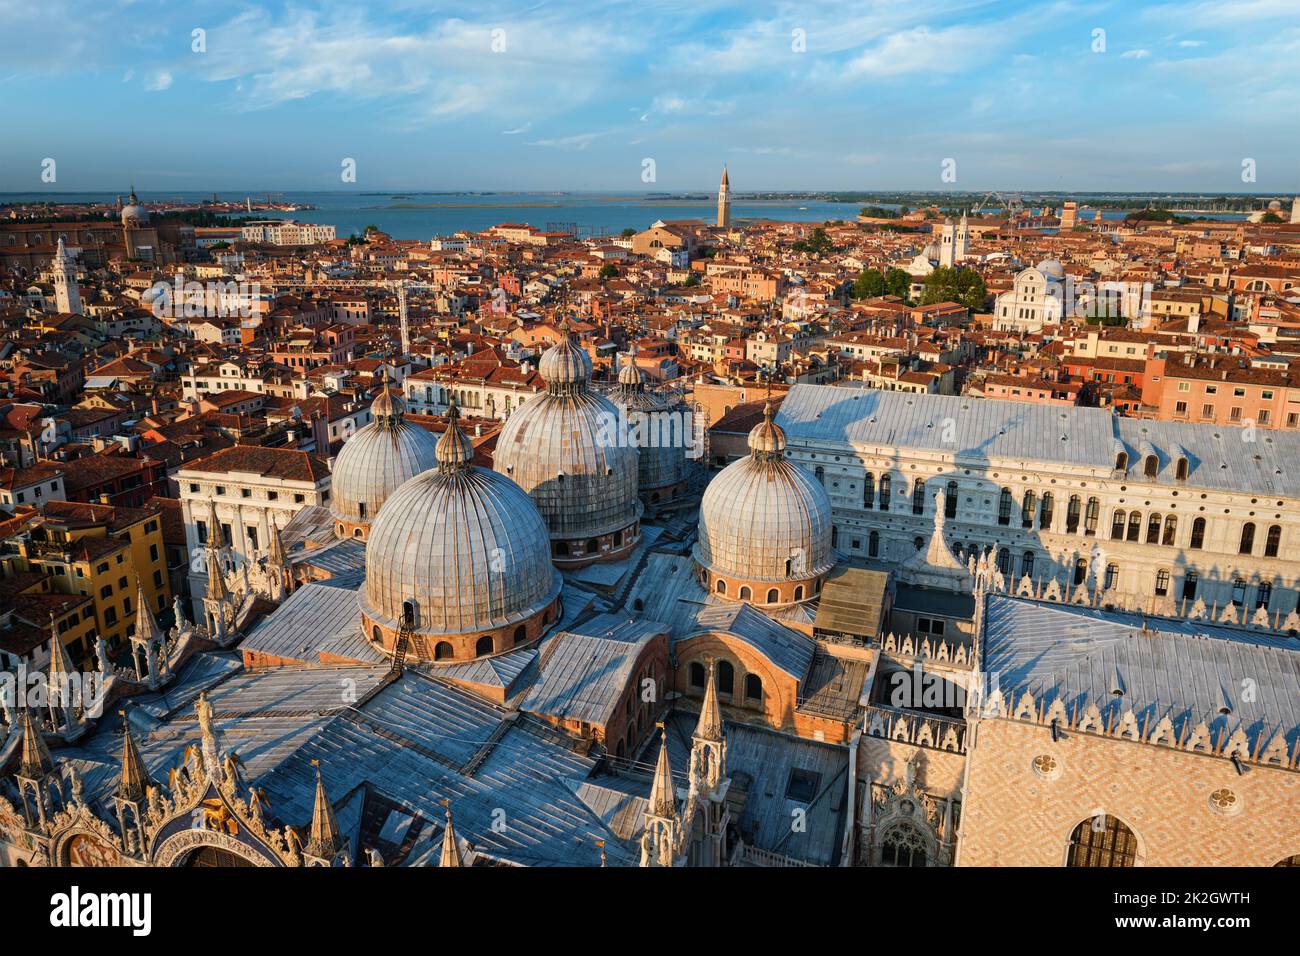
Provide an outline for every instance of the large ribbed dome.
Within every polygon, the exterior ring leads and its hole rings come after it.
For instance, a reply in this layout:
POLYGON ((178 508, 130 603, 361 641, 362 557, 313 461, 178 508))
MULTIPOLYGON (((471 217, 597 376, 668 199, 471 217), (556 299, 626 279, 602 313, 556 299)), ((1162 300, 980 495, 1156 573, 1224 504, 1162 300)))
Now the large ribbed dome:
POLYGON ((643 510, 637 496, 638 452, 627 440, 624 418, 609 400, 589 390, 590 360, 566 335, 566 339, 545 352, 538 367, 547 382, 547 392, 515 410, 500 431, 494 455, 494 469, 516 481, 530 495, 546 523, 553 542, 570 542, 618 533, 620 541, 605 545, 605 551, 616 551, 636 538, 622 533, 638 521, 643 510))
MULTIPOLYGON (((373 420, 345 442, 335 462, 331 483, 332 511, 337 520, 350 525, 363 525, 374 520, 380 508, 394 491, 406 481, 435 465, 436 436, 404 420, 405 406, 401 399, 391 396, 386 379, 371 406, 373 420)), ((346 535, 352 532, 345 528, 340 532, 346 535)))
POLYGON ((695 560, 712 574, 734 581, 775 583, 810 579, 826 573, 833 565, 831 541, 832 513, 829 497, 818 481, 784 455, 785 437, 782 429, 773 421, 770 401, 762 422, 752 430, 749 441, 752 454, 729 465, 710 482, 701 501, 698 540, 694 550, 695 560))
POLYGON ((509 478, 468 463, 472 452, 452 412, 452 423, 438 442, 437 467, 412 478, 392 494, 373 525, 368 542, 365 585, 359 597, 360 610, 371 623, 394 629, 401 625, 406 601, 414 605, 416 635, 438 636, 497 630, 531 619, 547 609, 560 593, 561 579, 551 563, 546 528, 527 494, 509 478))

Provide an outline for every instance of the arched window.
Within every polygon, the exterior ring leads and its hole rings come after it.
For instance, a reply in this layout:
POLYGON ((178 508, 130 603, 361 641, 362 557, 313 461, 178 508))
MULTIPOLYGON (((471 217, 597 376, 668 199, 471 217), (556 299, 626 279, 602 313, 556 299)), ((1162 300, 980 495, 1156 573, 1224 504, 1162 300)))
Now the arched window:
POLYGON ((1255 525, 1251 521, 1242 526, 1239 548, 1239 553, 1248 555, 1252 553, 1255 533, 1255 525))
POLYGON ((802 600, 804 597, 804 589, 803 585, 797 585, 794 590, 793 595, 793 600, 797 602, 802 600))
POLYGON ((481 656, 493 653, 493 640, 491 636, 486 635, 481 637, 476 643, 476 656, 481 656))
POLYGON ((1076 559, 1073 580, 1073 584, 1077 586, 1083 583, 1087 576, 1088 570, 1088 564, 1087 560, 1083 558, 1076 559))
POLYGON ((1168 594, 1170 579, 1170 572, 1166 569, 1161 569, 1157 571, 1155 582, 1155 594, 1162 597, 1168 594))
POLYGON ((998 508, 998 516, 997 520, 1000 525, 1009 525, 1010 521, 1012 504, 1012 491, 1008 488, 1003 488, 1000 494, 998 508))
POLYGON ((899 824, 889 829, 881 838, 881 865, 891 867, 923 867, 927 865, 925 842, 916 828, 908 824, 899 824))
POLYGON ((912 503, 912 513, 915 515, 924 515, 925 493, 925 489, 924 482, 920 479, 916 479, 913 486, 912 503))
POLYGON ((1277 524, 1269 527, 1267 532, 1264 553, 1264 557, 1277 557, 1279 553, 1280 545, 1281 528, 1277 524))
POLYGON ((1095 497, 1089 497, 1085 511, 1085 534, 1091 536, 1096 534, 1100 511, 1100 501, 1095 497))
POLYGON ((867 472, 864 479, 863 494, 863 504, 865 509, 873 509, 875 506, 875 478, 872 472, 867 472))
POLYGON ((717 593, 725 595, 727 592, 726 582, 722 579, 718 579, 716 583, 716 591, 717 593))
POLYGON ((689 683, 690 687, 695 689, 704 690, 707 673, 705 667, 699 661, 692 661, 689 666, 689 683))
POLYGON ((892 480, 890 474, 885 474, 880 477, 879 487, 880 504, 881 510, 888 510, 890 505, 892 480))
POLYGON ((1126 451, 1117 452, 1115 468, 1119 471, 1126 471, 1128 466, 1128 455, 1126 451))
POLYGON ((1131 542, 1135 542, 1139 540, 1141 531, 1141 513, 1135 510, 1129 513, 1126 539, 1131 542))
POLYGON ((435 647, 435 660, 444 660, 451 659, 454 653, 452 645, 444 641, 440 641, 435 647))
POLYGON ((1005 548, 1001 548, 998 553, 997 560, 997 565, 999 572, 1005 576, 1009 576, 1010 572, 1011 561, 1009 549, 1005 548))
POLYGON ((945 491, 945 517, 950 519, 957 517, 958 501, 958 485, 956 481, 949 481, 946 486, 945 491))
POLYGON ((1146 456, 1144 463, 1144 475, 1149 478, 1154 478, 1157 476, 1159 467, 1158 457, 1153 454, 1146 456))
POLYGON ((372 626, 372 638, 375 644, 382 644, 382 632, 378 626, 372 626))
POLYGON ((587 553, 597 553, 600 549, 600 545, 598 539, 593 538, 588 540, 586 547, 587 553))
POLYGON ((414 627, 416 623, 416 609, 414 601, 403 601, 402 609, 403 611, 403 620, 406 625, 414 627))
POLYGON ((1033 551, 1026 551, 1022 556, 1022 575, 1032 577, 1034 568, 1035 559, 1033 551))
POLYGON ((1184 457, 1179 457, 1176 463, 1176 479, 1183 482, 1187 479, 1189 471, 1189 463, 1188 459, 1184 457))
POLYGON ((1193 522, 1189 544, 1189 547, 1193 549, 1201 549, 1203 545, 1206 527, 1206 520, 1202 517, 1196 517, 1193 522))
POLYGON ((1107 565, 1105 579, 1104 589, 1108 590, 1118 587, 1119 565, 1112 563, 1107 565))
POLYGON ((1068 533, 1077 533, 1081 511, 1081 498, 1077 495, 1072 495, 1069 499, 1067 507, 1066 529, 1068 533))
POLYGON ((527 633, 526 626, 521 624, 515 630, 513 636, 513 644, 518 645, 525 643, 527 639, 527 633))
POLYGON ((716 673, 717 688, 720 693, 732 694, 734 690, 734 668, 732 664, 725 660, 721 660, 717 662, 716 673))
POLYGON ((779 602, 780 598, 778 589, 774 588, 770 588, 767 594, 767 604, 775 604, 779 602))
POLYGON ((1177 521, 1175 516, 1171 514, 1165 517, 1164 528, 1161 543, 1166 546, 1174 546, 1176 537, 1177 521))
POLYGON ((1193 569, 1186 571, 1183 581, 1182 594, 1182 599, 1186 601, 1195 599, 1198 585, 1198 572, 1193 569))
POLYGON ((746 675, 745 680, 745 690, 744 695, 747 702, 750 701, 761 703, 762 699, 763 690, 761 678, 756 674, 751 673, 746 675))
POLYGON ((925 547, 925 540, 919 536, 914 539, 914 549, 919 552, 925 547))
POLYGON ((1119 819, 1108 814, 1082 821, 1074 830, 1071 836, 1066 862, 1066 867, 1132 867, 1136 865, 1137 841, 1132 831, 1119 819))
POLYGON ((825 483, 825 475, 823 466, 817 465, 814 470, 814 473, 818 483, 824 485, 825 483))
POLYGON ((1261 582, 1257 587, 1255 603, 1255 607, 1268 609, 1271 600, 1272 584, 1269 582, 1261 582))
POLYGON ((1159 543, 1161 531, 1161 515, 1157 513, 1153 513, 1148 516, 1147 525, 1146 544, 1155 544, 1159 543))
POLYGON ((743 601, 752 599, 752 591, 750 587, 746 585, 741 587, 739 593, 739 598, 743 601))
POLYGON ((1043 530, 1050 530, 1053 519, 1054 499, 1051 492, 1043 492, 1039 516, 1039 527, 1043 530))
POLYGON ((1032 528, 1034 523, 1036 504, 1036 496, 1034 492, 1030 490, 1025 492, 1022 501, 1022 527, 1027 528, 1032 528))
POLYGON ((1114 540, 1122 540, 1124 535, 1126 516, 1126 512, 1121 509, 1115 511, 1112 519, 1111 538, 1114 540))
POLYGON ((869 557, 879 557, 879 549, 880 537, 878 531, 873 530, 869 532, 868 541, 868 549, 869 557))

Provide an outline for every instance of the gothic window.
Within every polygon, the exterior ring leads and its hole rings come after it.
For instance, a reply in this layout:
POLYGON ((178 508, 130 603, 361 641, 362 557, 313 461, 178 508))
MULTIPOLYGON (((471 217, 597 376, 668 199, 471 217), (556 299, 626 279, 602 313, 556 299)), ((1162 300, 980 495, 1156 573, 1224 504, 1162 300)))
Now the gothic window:
POLYGON ((1100 501, 1095 497, 1088 498, 1085 514, 1085 535, 1095 535, 1099 518, 1100 508, 1100 501))
POLYGON ((1043 530, 1050 530, 1053 518, 1053 514, 1054 500, 1051 492, 1043 492, 1039 516, 1039 527, 1043 530))
POLYGON ((491 636, 484 635, 476 643, 476 647, 475 651, 477 657, 493 653, 493 640, 491 636))
POLYGON ((1173 546, 1175 542, 1177 525, 1177 521, 1175 515, 1168 515, 1165 519, 1162 539, 1161 543, 1166 546, 1173 546))
POLYGON ((1161 515, 1157 513, 1153 513, 1148 516, 1146 539, 1146 544, 1158 544, 1160 540, 1161 528, 1161 515))
POLYGON ((915 516, 924 514, 925 493, 924 483, 920 478, 914 482, 912 498, 912 512, 915 516))
POLYGON ((867 472, 864 479, 863 494, 863 504, 865 509, 873 509, 875 504, 875 480, 874 476, 871 472, 867 472))
POLYGON ((998 509, 998 523, 1001 525, 1009 525, 1010 521, 1012 504, 1012 494, 1011 490, 1007 488, 1003 488, 1000 493, 998 509))
POLYGON ((958 485, 956 481, 949 481, 946 486, 945 493, 945 517, 950 519, 957 517, 958 499, 958 485))
POLYGON ((1084 820, 1076 827, 1071 836, 1066 863, 1066 867, 1132 867, 1136 865, 1137 843, 1135 835, 1121 820, 1109 815, 1084 820))
POLYGON ((1036 501, 1036 497, 1034 491, 1025 491, 1022 501, 1022 526, 1025 528, 1032 528, 1034 522, 1036 501))
POLYGON ((1252 553, 1255 531, 1255 527, 1254 523, 1249 522, 1242 526, 1239 549, 1239 553, 1248 555, 1252 553))
POLYGON ((1141 514, 1136 510, 1129 513, 1126 540, 1134 543, 1139 540, 1141 531, 1141 514))
POLYGON ((1077 586, 1083 583, 1087 576, 1088 568, 1088 561, 1082 557, 1076 560, 1073 580, 1073 584, 1077 586))
POLYGON ((734 692, 734 666, 727 661, 722 660, 717 663, 716 672, 717 689, 720 693, 731 694, 734 692))
POLYGON ((1079 524, 1081 509, 1081 498, 1077 495, 1072 495, 1069 499, 1067 507, 1066 529, 1068 533, 1073 533, 1077 532, 1079 524))
POLYGON ((746 701, 761 702, 763 693, 762 682, 759 676, 751 673, 746 675, 745 680, 745 697, 746 701))
POLYGON ((1279 552, 1280 544, 1281 528, 1277 524, 1269 527, 1266 538, 1264 553, 1264 557, 1277 557, 1279 552))
POLYGON ((1126 518, 1126 512, 1121 509, 1115 511, 1112 520, 1111 538, 1114 540, 1123 540, 1126 518))
POLYGON ((706 669, 699 661, 689 663, 689 684, 691 688, 703 691, 706 686, 706 669))
POLYGON ((1168 594, 1170 579, 1170 572, 1166 569, 1160 569, 1157 573, 1155 583, 1155 594, 1162 597, 1168 594))
POLYGON ((1034 568, 1035 557, 1032 551, 1025 551, 1022 557, 1022 573, 1023 575, 1032 577, 1034 568))
POLYGON ((1202 517, 1197 517, 1193 522, 1190 540, 1189 547, 1193 549, 1201 549, 1203 545, 1206 527, 1206 520, 1202 517))
POLYGON ((881 841, 881 865, 892 867, 926 867, 926 857, 925 842, 919 831, 913 825, 901 824, 893 827, 884 834, 881 841))

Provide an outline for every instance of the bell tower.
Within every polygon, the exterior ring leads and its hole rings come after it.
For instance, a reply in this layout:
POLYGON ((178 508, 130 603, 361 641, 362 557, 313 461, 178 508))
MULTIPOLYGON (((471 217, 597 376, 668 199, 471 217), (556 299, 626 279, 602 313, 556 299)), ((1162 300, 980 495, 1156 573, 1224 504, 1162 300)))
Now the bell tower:
POLYGON ((724 165, 718 196, 717 209, 717 227, 722 228, 729 228, 731 224, 731 193, 728 172, 724 165))

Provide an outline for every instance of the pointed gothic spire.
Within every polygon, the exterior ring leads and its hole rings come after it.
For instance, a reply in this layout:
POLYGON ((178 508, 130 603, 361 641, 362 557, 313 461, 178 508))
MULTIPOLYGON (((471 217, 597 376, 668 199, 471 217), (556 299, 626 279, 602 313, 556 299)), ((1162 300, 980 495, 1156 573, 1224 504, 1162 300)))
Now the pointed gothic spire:
POLYGON ((162 634, 149 607, 147 598, 142 585, 138 585, 137 610, 134 638, 137 642, 148 644, 161 640, 162 634))
POLYGON ((661 749, 659 754, 649 799, 649 811, 651 815, 671 820, 676 818, 676 797, 671 775, 666 732, 663 724, 659 722, 658 726, 661 732, 661 749))
POLYGON ((444 831, 440 862, 440 867, 462 867, 466 865, 454 829, 449 799, 443 801, 446 810, 445 817, 446 821, 444 831))
POLYGON ((723 739, 722 719, 716 690, 715 677, 715 660, 709 659, 705 693, 702 705, 700 719, 694 734, 696 739, 715 741, 723 739))
POLYGON ((48 669, 49 683, 51 687, 59 687, 61 691, 63 686, 58 680, 70 680, 72 675, 73 667, 65 646, 59 636, 55 616, 51 612, 50 619, 50 659, 48 669))
POLYGON ((342 844, 342 835, 331 803, 324 787, 322 774, 318 760, 313 760, 312 764, 316 769, 316 785, 313 812, 308 841, 304 849, 307 854, 325 860, 332 860, 342 844))
POLYGON ((19 773, 28 779, 41 779, 53 770, 53 761, 42 732, 36 722, 31 707, 25 707, 23 714, 23 737, 19 773))
POLYGON ((121 776, 115 795, 120 799, 132 802, 140 802, 145 798, 148 788, 153 784, 135 743, 125 709, 119 713, 123 720, 123 746, 121 760, 121 776))
POLYGON ((287 566, 287 555, 279 525, 271 519, 271 539, 269 545, 268 560, 274 566, 282 569, 287 566))

